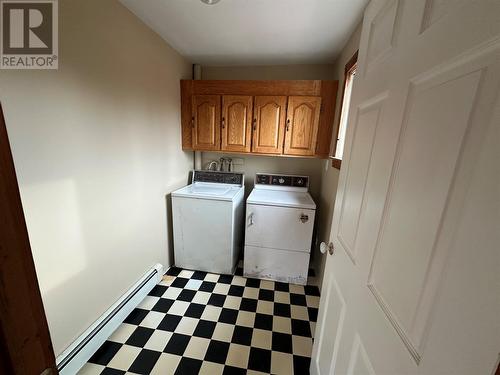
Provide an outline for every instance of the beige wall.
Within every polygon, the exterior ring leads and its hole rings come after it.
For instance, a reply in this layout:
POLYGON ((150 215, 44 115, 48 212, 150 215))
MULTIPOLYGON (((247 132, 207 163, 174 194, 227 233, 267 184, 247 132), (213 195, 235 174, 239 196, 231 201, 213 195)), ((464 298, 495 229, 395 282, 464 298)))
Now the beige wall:
POLYGON ((0 71, 0 98, 3 105, 24 207, 33 254, 56 356, 93 322, 155 263, 169 264, 169 235, 166 210, 166 194, 187 182, 188 171, 192 166, 192 153, 181 152, 179 79, 191 77, 191 65, 117 1, 81 0, 59 1, 60 45, 59 71, 0 71))
MULTIPOLYGON (((328 243, 330 235, 334 206, 339 174, 339 170, 331 166, 331 162, 329 162, 327 167, 322 169, 320 196, 320 208, 318 216, 320 224, 318 231, 319 242, 323 241, 328 243)), ((361 35, 362 20, 356 28, 341 52, 334 65, 334 75, 335 79, 339 80, 334 127, 335 129, 339 122, 342 96, 344 81, 344 71, 345 65, 358 49, 361 35)), ((321 286, 324 273, 324 267, 326 260, 326 256, 319 256, 314 258, 317 262, 315 267, 318 272, 319 281, 321 286)), ((331 140, 335 142, 335 135, 331 140)), ((320 254, 317 250, 315 254, 320 254)))
POLYGON ((316 65, 285 65, 263 66, 204 66, 202 70, 202 79, 253 80, 291 80, 295 79, 300 80, 308 80, 321 79, 323 80, 334 79, 334 68, 332 64, 320 64, 316 65))

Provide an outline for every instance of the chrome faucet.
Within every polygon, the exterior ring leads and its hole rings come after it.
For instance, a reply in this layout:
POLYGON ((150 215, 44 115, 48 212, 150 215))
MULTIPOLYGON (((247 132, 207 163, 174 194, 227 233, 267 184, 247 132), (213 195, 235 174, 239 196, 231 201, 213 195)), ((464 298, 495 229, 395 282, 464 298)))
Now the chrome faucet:
POLYGON ((208 165, 207 170, 211 170, 216 171, 218 170, 218 164, 220 164, 216 161, 215 160, 211 161, 208 165))
POLYGON ((233 169, 233 163, 231 158, 227 158, 223 157, 218 161, 214 160, 210 161, 210 162, 206 168, 206 170, 217 171, 231 172, 233 169))

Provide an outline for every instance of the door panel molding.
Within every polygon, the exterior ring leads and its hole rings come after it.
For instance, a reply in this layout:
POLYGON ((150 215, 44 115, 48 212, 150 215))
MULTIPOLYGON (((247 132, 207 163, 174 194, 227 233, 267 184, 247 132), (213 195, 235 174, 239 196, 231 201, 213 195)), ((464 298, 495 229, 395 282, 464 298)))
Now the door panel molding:
POLYGON ((313 360, 315 375, 325 375, 335 373, 335 366, 343 330, 346 312, 346 305, 344 297, 336 280, 333 274, 330 274, 326 282, 326 298, 318 317, 318 326, 315 332, 320 332, 320 336, 315 338, 316 344, 313 349, 313 354, 312 358, 318 359, 314 362, 313 360), (331 362, 328 367, 328 371, 322 372, 319 361, 321 357, 322 352, 325 359, 324 350, 333 350, 333 354, 331 362), (325 332, 324 328, 328 319, 332 323, 329 327, 335 327, 335 338, 331 340, 332 331, 325 332), (329 344, 333 344, 333 347, 325 347, 325 334, 329 335, 327 338, 329 344), (326 315, 325 311, 329 311, 330 315, 326 315), (330 319, 334 317, 333 321, 330 319))
POLYGON ((376 375, 375 371, 372 365, 365 348, 360 337, 359 333, 356 333, 354 339, 349 362, 348 370, 347 375, 363 375, 365 374, 370 375, 376 375), (361 369, 356 365, 360 363, 364 367, 364 371, 360 372, 361 369), (359 362, 361 359, 361 363, 359 362))
POLYGON ((457 174, 463 163, 462 154, 470 132, 475 114, 473 109, 485 85, 485 75, 491 64, 500 65, 494 58, 500 49, 500 42, 484 45, 417 76, 410 80, 410 88, 405 107, 403 120, 390 179, 388 191, 368 276, 368 287, 414 359, 417 364, 421 361, 426 335, 428 331, 438 292, 441 287, 443 270, 449 255, 450 235, 458 223, 449 214, 449 203, 455 193, 457 174), (400 249, 400 254, 383 254, 389 249, 395 249, 398 239, 410 245, 400 249), (413 191, 414 202, 404 202, 398 191, 413 191), (389 284, 399 279, 398 288, 404 289, 404 294, 397 295, 389 284), (415 156, 419 146, 427 149, 420 159, 415 156), (409 228, 406 222, 422 222, 418 228, 409 228), (443 227, 451 225, 452 229, 443 234, 443 227), (426 181, 432 184, 419 186, 419 181, 426 181), (421 118, 415 118, 413 113, 421 113, 421 118), (431 178, 435 175, 440 177, 437 182, 431 178), (400 274, 413 275, 401 279, 400 274), (421 211, 428 213, 426 217, 421 217, 421 211), (408 143, 409 139, 416 140, 415 144, 408 143), (432 118, 426 117, 428 113, 434 113, 432 118), (398 181, 407 181, 406 185, 401 185, 398 181), (418 159, 418 164, 407 163, 418 159), (449 124, 445 130, 441 124, 449 124))
POLYGON ((386 3, 379 11, 370 23, 369 37, 367 49, 367 72, 371 71, 377 66, 378 66, 389 57, 390 53, 393 48, 397 34, 397 27, 399 18, 400 8, 400 0, 391 0, 386 3))
POLYGON ((469 0, 426 0, 424 8, 424 12, 421 25, 420 33, 422 33, 443 17, 458 8, 466 4, 469 0))
POLYGON ((360 104, 356 110, 355 116, 355 120, 352 124, 354 133, 350 147, 352 151, 350 155, 357 155, 352 152, 360 146, 365 152, 362 160, 350 157, 348 160, 348 171, 344 183, 339 225, 338 228, 337 238, 353 263, 356 264, 356 241, 361 215, 364 208, 366 184, 370 169, 370 162, 379 123, 384 104, 388 96, 388 92, 383 92, 367 100, 360 104), (359 172, 358 183, 358 192, 361 191, 361 194, 355 194, 352 198, 348 193, 350 188, 357 190, 352 184, 356 183, 353 179, 353 172, 359 172), (367 132, 364 144, 355 144, 358 140, 357 136, 360 129, 367 132), (346 219, 346 201, 351 199, 349 206, 351 209, 350 218, 346 219), (350 234, 344 234, 346 227, 343 225, 346 221, 353 226, 350 234), (374 112, 374 116, 368 118, 371 122, 365 124, 361 120, 371 112, 374 112), (357 202, 352 202, 353 198, 357 202))

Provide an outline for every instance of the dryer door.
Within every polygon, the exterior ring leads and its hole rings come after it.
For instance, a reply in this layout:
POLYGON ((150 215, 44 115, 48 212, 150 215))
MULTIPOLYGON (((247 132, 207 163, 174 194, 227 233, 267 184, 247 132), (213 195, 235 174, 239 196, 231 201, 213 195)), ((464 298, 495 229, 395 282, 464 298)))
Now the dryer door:
POLYGON ((311 248, 313 227, 314 226, 315 210, 284 207, 247 204, 245 241, 245 245, 259 247, 307 252, 309 253, 311 248))

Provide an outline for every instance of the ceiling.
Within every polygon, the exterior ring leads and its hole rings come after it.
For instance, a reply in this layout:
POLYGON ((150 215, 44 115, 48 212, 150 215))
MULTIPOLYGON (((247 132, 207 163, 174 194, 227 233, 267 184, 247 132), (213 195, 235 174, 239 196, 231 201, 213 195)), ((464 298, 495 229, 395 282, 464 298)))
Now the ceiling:
POLYGON ((222 0, 214 5, 207 5, 198 0, 121 0, 121 2, 155 31, 175 49, 194 63, 205 65, 264 65, 332 63, 361 19, 368 0, 222 0))

